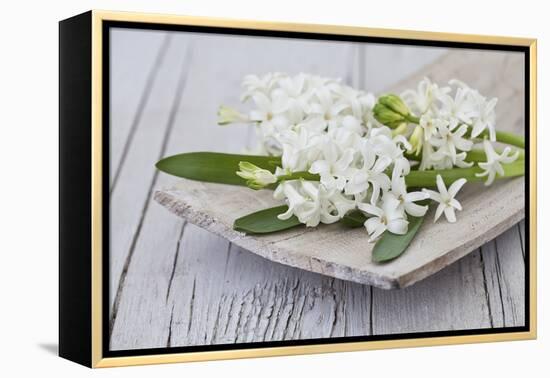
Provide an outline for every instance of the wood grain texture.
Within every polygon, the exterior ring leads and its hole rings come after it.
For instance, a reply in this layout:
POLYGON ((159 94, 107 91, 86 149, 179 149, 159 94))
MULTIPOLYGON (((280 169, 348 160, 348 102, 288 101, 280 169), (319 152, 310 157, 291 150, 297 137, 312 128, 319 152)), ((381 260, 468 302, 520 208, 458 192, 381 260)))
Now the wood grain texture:
MULTIPOLYGON (((509 294, 502 297, 507 304, 499 311, 519 326, 522 298, 515 275, 520 276, 512 261, 507 269, 501 269, 500 278, 494 285, 487 284, 486 277, 497 277, 492 264, 485 263, 495 256, 503 243, 521 244, 522 223, 509 231, 511 240, 496 243, 498 249, 483 250, 483 261, 479 250, 431 277, 404 290, 388 291, 308 272, 269 261, 170 213, 146 195, 149 190, 173 185, 175 178, 156 173, 152 168, 158 156, 194 150, 238 151, 252 143, 252 135, 248 127, 222 128, 215 125, 216 109, 220 103, 236 106, 241 76, 251 72, 261 73, 273 70, 295 72, 306 71, 341 77, 354 85, 384 88, 375 60, 387 62, 388 69, 394 69, 395 76, 388 78, 387 84, 394 85, 402 78, 440 56, 442 51, 420 49, 398 50, 378 49, 352 44, 276 40, 267 44, 260 40, 228 36, 180 35, 174 33, 149 87, 153 90, 136 126, 134 139, 128 141, 128 155, 114 192, 119 192, 117 199, 111 196, 111 252, 111 292, 114 305, 111 312, 110 347, 115 350, 125 349, 349 336, 500 326, 491 319, 502 287, 507 285, 509 294), (411 63, 404 74, 392 62, 401 62, 405 56, 411 63), (509 306, 510 296, 515 296, 516 307, 509 306)), ((141 95, 146 78, 136 79, 136 86, 127 88, 141 95)), ((522 255, 521 249, 511 248, 505 264, 522 255)))
MULTIPOLYGON (((126 147, 127 151, 124 165, 122 166, 116 186, 111 188, 110 201, 111 238, 110 243, 110 274, 113 279, 110 283, 110 302, 112 306, 118 293, 137 241, 137 236, 143 224, 143 218, 149 205, 153 187, 153 183, 157 173, 152 169, 146 169, 164 153, 167 139, 167 131, 170 125, 171 111, 165 105, 173 103, 177 92, 178 76, 185 57, 186 49, 185 44, 178 43, 178 48, 171 48, 166 53, 164 63, 159 63, 156 78, 150 87, 149 101, 144 104, 144 109, 140 110, 143 114, 139 119, 130 144, 126 147)), ((164 43, 177 43, 177 35, 168 37, 164 43)), ((159 46, 159 54, 163 53, 159 46)))

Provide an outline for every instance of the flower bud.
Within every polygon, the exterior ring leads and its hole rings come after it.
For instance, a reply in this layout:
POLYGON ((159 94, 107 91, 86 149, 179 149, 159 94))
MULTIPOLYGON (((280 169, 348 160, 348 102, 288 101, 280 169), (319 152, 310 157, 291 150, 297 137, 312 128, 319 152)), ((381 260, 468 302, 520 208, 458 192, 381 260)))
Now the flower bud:
POLYGON ((405 117, 393 111, 381 103, 377 103, 373 109, 373 114, 376 120, 382 124, 387 126, 391 128, 396 128, 402 124, 407 122, 406 121, 405 117))
POLYGON ((378 102, 383 105, 395 112, 405 117, 406 117, 410 114, 410 110, 408 108, 399 96, 393 94, 389 94, 380 97, 378 102))
POLYGON ((410 111, 400 97, 392 94, 388 94, 380 97, 373 110, 374 116, 379 122, 392 128, 395 128, 399 126, 403 123, 407 123, 410 115, 410 111))
POLYGON ((422 127, 420 126, 416 126, 409 140, 410 145, 411 143, 412 149, 412 153, 413 153, 417 156, 419 155, 422 149, 424 137, 424 132, 422 127))
POLYGON ((401 123, 399 126, 392 130, 392 137, 394 137, 400 135, 406 134, 408 130, 408 127, 407 123, 401 123))
POLYGON ((249 122, 249 118, 245 115, 239 112, 235 109, 224 105, 221 105, 218 110, 218 121, 217 121, 219 125, 226 125, 232 123, 242 123, 249 122))
POLYGON ((261 189, 270 184, 277 183, 277 177, 269 171, 256 166, 249 162, 243 161, 239 163, 239 167, 240 171, 235 172, 240 177, 246 180, 247 186, 253 189, 257 190, 261 189))

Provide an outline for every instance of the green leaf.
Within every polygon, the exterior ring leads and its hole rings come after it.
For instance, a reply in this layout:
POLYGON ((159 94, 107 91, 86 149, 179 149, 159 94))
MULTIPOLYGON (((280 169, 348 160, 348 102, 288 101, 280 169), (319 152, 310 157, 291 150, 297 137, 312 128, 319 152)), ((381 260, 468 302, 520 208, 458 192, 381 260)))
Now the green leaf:
POLYGON ((209 152, 193 152, 180 154, 164 158, 156 164, 157 169, 174 176, 201 181, 246 186, 246 181, 235 174, 239 169, 239 162, 246 161, 273 173, 276 167, 281 165, 280 157, 230 154, 209 152))
POLYGON ((235 220, 233 227, 235 230, 251 234, 260 234, 276 232, 302 225, 296 216, 293 216, 286 220, 281 220, 276 216, 287 211, 288 207, 284 205, 276 207, 270 208, 249 214, 235 220))
POLYGON ((348 212, 341 220, 342 224, 346 226, 351 228, 355 228, 363 226, 367 218, 361 211, 357 210, 355 210, 348 212))
POLYGON ((408 220, 409 220, 408 230, 406 234, 402 235, 393 234, 388 231, 386 231, 378 241, 373 249, 372 260, 375 262, 386 262, 400 256, 406 249, 414 237, 423 222, 424 217, 414 217, 410 216, 408 220))

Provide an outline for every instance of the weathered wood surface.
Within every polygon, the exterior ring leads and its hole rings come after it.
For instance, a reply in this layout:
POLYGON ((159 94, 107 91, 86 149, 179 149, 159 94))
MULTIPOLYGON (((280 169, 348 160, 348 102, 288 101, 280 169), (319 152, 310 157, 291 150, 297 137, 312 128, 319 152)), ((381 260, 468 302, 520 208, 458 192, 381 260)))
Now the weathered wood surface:
MULTIPOLYGON (((271 262, 247 251, 170 213, 152 199, 153 190, 177 183, 173 177, 156 173, 153 167, 159 157, 184 151, 199 150, 238 151, 252 140, 247 127, 222 128, 215 126, 216 108, 221 103, 236 105, 240 79, 246 73, 274 70, 294 72, 307 71, 341 77, 355 85, 380 91, 441 55, 445 51, 413 48, 390 49, 379 46, 367 47, 344 43, 322 43, 311 41, 265 41, 242 38, 175 34, 156 33, 142 43, 135 43, 144 55, 140 62, 128 61, 133 52, 113 58, 112 66, 123 63, 134 83, 127 82, 127 94, 121 88, 112 102, 130 100, 112 122, 112 129, 120 128, 120 147, 112 146, 111 154, 126 157, 112 162, 119 173, 111 189, 111 307, 110 347, 116 350, 123 349, 363 335, 523 325, 523 297, 522 242, 523 222, 446 269, 406 289, 389 291, 340 280, 271 262), (377 59, 388 63, 382 66, 371 61, 377 59), (404 57, 410 64, 398 68, 404 57), (385 77, 390 69, 394 74, 385 77)), ((112 40, 121 44, 134 37, 121 30, 112 40)))

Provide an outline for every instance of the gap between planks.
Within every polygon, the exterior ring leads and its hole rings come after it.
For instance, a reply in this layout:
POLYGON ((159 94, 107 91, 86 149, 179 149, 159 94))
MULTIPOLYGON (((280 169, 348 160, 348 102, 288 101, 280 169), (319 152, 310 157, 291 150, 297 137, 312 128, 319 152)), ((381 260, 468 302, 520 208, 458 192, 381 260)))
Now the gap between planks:
MULTIPOLYGON (((153 190, 158 177, 158 170, 155 170, 152 181, 149 186, 147 194, 142 210, 140 219, 124 264, 113 304, 109 325, 109 338, 111 338, 116 321, 119 306, 127 273, 132 260, 134 250, 138 239, 140 235, 144 219, 152 199, 153 190)), ((183 62, 179 76, 178 83, 175 96, 171 107, 166 129, 158 159, 159 160, 164 156, 169 139, 174 126, 175 119, 181 100, 185 86, 187 76, 192 58, 192 44, 187 45, 186 58, 183 62)), ((182 225, 182 236, 184 227, 182 225)), ((161 67, 159 65, 157 69, 161 67)))

